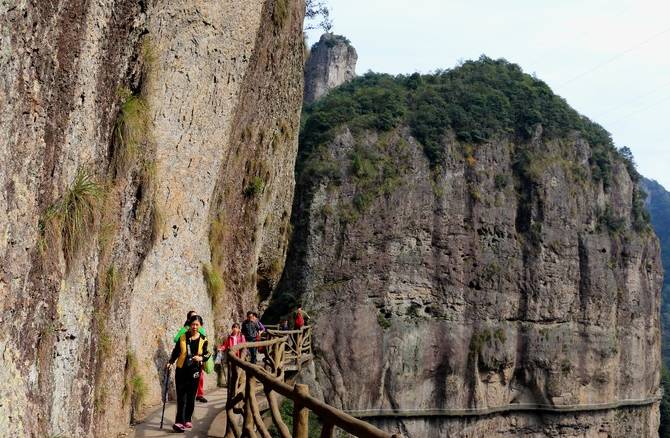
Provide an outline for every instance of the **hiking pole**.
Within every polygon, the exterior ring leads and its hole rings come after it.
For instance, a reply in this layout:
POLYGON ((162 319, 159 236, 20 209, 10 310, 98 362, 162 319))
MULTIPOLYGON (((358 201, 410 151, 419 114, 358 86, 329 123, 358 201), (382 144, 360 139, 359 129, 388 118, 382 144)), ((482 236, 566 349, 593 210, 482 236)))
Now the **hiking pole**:
POLYGON ((169 378, 171 366, 168 366, 165 371, 164 382, 163 397, 163 404, 160 425, 160 429, 164 428, 163 427, 163 424, 165 408, 167 400, 167 397, 169 378))

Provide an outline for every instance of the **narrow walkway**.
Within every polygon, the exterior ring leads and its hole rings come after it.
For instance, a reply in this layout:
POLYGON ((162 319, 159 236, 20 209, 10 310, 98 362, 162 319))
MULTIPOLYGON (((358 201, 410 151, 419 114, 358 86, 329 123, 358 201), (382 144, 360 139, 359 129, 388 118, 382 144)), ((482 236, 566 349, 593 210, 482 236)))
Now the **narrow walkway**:
POLYGON ((223 437, 225 433, 225 424, 221 425, 213 424, 215 419, 218 414, 225 411, 226 396, 227 392, 225 388, 215 388, 204 392, 209 403, 204 403, 196 402, 193 421, 194 429, 183 434, 176 434, 172 430, 176 409, 176 402, 172 401, 167 403, 165 410, 163 429, 160 429, 160 424, 162 405, 155 407, 153 412, 149 414, 143 422, 138 424, 133 427, 134 434, 130 434, 136 438, 145 437, 173 437, 177 436, 198 437, 223 437))

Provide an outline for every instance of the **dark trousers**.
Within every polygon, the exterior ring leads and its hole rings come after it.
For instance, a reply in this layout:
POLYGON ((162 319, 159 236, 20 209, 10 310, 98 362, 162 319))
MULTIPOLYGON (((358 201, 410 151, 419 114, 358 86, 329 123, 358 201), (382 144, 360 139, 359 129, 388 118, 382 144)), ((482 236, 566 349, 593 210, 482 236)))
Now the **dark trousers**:
POLYGON ((194 374, 197 370, 182 368, 176 368, 175 380, 177 396, 177 409, 175 423, 180 423, 191 422, 194 409, 195 399, 199 380, 199 376, 194 378, 194 374))
POLYGON ((257 359, 257 348, 248 348, 248 349, 250 356, 250 362, 253 364, 255 364, 257 359))

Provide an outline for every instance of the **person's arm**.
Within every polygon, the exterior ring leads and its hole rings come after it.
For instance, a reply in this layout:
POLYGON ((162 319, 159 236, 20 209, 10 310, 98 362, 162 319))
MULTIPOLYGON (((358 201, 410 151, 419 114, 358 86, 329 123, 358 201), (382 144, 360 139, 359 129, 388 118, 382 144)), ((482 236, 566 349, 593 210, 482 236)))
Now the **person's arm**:
POLYGON ((176 361, 180 354, 181 350, 179 342, 177 340, 174 347, 167 365, 169 366, 173 364, 176 361))
POLYGON ((174 342, 177 343, 182 335, 186 333, 187 328, 184 326, 181 327, 181 328, 175 336, 174 338, 174 342))
POLYGON ((208 341, 206 338, 203 345, 202 363, 203 362, 204 363, 205 362, 210 358, 211 354, 208 347, 208 341))

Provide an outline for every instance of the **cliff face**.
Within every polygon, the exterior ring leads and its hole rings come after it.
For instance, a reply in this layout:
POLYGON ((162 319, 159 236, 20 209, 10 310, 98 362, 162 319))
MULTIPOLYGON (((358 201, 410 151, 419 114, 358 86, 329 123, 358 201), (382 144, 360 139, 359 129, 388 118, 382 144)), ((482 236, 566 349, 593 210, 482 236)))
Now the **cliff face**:
POLYGON ((662 292, 661 305, 662 345, 662 355, 666 368, 670 362, 670 261, 670 193, 662 186, 658 182, 644 178, 642 182, 644 190, 647 194, 646 204, 651 218, 651 222, 658 237, 660 242, 663 268, 665 273, 662 292))
POLYGON ((324 95, 330 90, 354 78, 357 59, 357 54, 355 49, 344 36, 326 33, 321 36, 319 41, 312 46, 305 68, 305 80, 304 103, 309 105, 324 95))
MULTIPOLYGON (((295 233, 275 310, 278 314, 300 299, 316 322, 317 376, 327 401, 413 437, 477 436, 654 436, 658 427, 659 345, 659 294, 662 277, 658 241, 640 217, 636 175, 611 147, 587 143, 590 127, 552 133, 538 125, 526 135, 505 133, 472 142, 465 138, 473 132, 481 134, 500 119, 461 123, 454 115, 478 98, 425 110, 424 102, 434 102, 431 85, 474 83, 473 89, 491 95, 518 96, 519 89, 501 90, 483 79, 510 76, 547 96, 547 87, 502 62, 483 60, 443 76, 409 77, 402 80, 371 76, 358 79, 308 111, 301 142, 294 216, 295 233), (378 99, 368 112, 336 119, 331 112, 357 97, 378 99), (519 403, 544 407, 555 413, 535 414, 518 410, 519 403), (452 122, 437 138, 429 128, 444 125, 452 122), (617 408, 643 399, 643 406, 617 408), (326 135, 323 121, 335 119, 326 135), (600 410, 588 413, 588 405, 596 405, 600 410), (574 409, 574 413, 560 414, 559 409, 574 409), (458 416, 459 409, 476 415, 458 416)), ((559 98, 550 114, 565 110, 575 127, 586 126, 559 98)), ((553 119, 540 109, 535 117, 550 126, 553 119)), ((523 113, 517 113, 518 133, 522 130, 523 113)), ((444 101, 461 98, 447 92, 444 101)))
POLYGON ((0 352, 3 365, 0 371, 0 428, 14 436, 110 436, 126 428, 131 417, 141 418, 143 406, 159 401, 159 380, 174 332, 192 307, 204 316, 209 333, 241 316, 241 311, 259 302, 259 287, 272 291, 284 263, 302 91, 302 1, 262 0, 199 3, 176 1, 151 3, 129 1, 71 2, 42 2, 0 7, 1 126, 0 155, 0 352))

